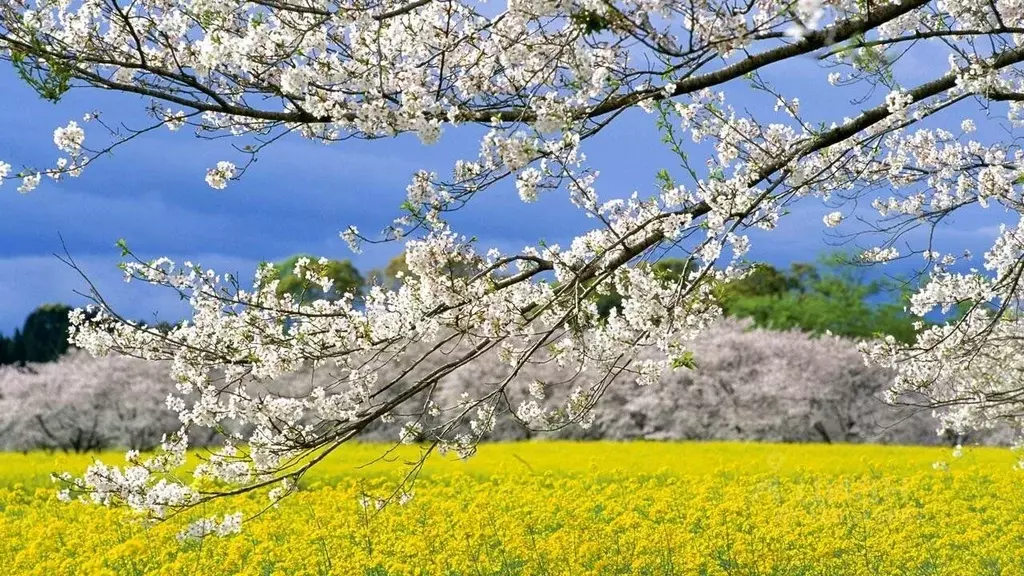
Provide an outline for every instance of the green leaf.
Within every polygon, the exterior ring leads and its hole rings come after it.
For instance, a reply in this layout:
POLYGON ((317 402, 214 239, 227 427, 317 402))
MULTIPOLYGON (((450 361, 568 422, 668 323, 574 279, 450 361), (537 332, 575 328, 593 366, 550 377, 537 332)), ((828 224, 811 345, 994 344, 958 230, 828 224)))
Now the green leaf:
POLYGON ((656 175, 656 180, 662 184, 665 189, 671 189, 674 185, 672 177, 667 169, 660 169, 656 175))
POLYGON ((72 76, 72 68, 61 60, 48 55, 49 46, 34 35, 28 41, 29 46, 28 50, 10 49, 10 60, 20 78, 43 98, 56 104, 69 89, 72 76))
POLYGON ((583 30, 584 35, 596 34, 611 28, 612 23, 608 18, 593 11, 584 9, 574 13, 570 14, 570 20, 583 30))
POLYGON ((697 368, 693 352, 691 351, 684 351, 682 354, 671 359, 671 367, 675 370, 681 368, 685 368, 693 370, 697 368))

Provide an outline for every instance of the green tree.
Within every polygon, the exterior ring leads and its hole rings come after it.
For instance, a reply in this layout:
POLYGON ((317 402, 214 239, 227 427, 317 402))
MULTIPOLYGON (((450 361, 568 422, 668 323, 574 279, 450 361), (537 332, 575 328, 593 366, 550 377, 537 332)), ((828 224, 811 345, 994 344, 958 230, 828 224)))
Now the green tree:
MULTIPOLYGON (((655 276, 667 285, 674 285, 685 275, 689 274, 696 266, 692 260, 676 258, 663 258, 652 265, 655 276)), ((613 308, 621 310, 622 297, 614 288, 610 291, 591 294, 590 299, 596 303, 598 309, 598 313, 601 318, 607 318, 613 308)), ((592 281, 585 284, 588 286, 593 285, 592 281)))
POLYGON ((318 264, 319 258, 306 254, 297 254, 285 260, 274 265, 280 280, 277 289, 277 295, 291 294, 295 299, 305 302, 309 302, 320 299, 333 300, 339 299, 344 293, 353 293, 359 300, 366 282, 357 269, 347 260, 329 260, 323 265, 318 264), (328 292, 324 292, 321 286, 295 275, 294 268, 299 259, 304 257, 310 260, 309 269, 318 272, 333 281, 333 285, 328 292))
POLYGON ((746 276, 738 280, 722 285, 717 289, 716 294, 723 309, 728 310, 735 300, 761 297, 780 297, 796 287, 799 280, 793 276, 785 274, 769 264, 756 264, 746 276))
POLYGON ((830 333, 855 338, 866 338, 881 334, 891 335, 903 342, 912 342, 915 333, 913 322, 918 319, 905 311, 903 294, 893 297, 899 287, 898 283, 879 280, 867 280, 864 267, 853 263, 847 254, 839 252, 824 255, 816 264, 794 263, 787 274, 779 274, 768 267, 762 267, 761 278, 743 285, 747 278, 731 284, 724 290, 723 311, 730 316, 751 318, 757 326, 779 330, 797 329, 813 333, 830 333))
POLYGON ((25 351, 24 340, 20 329, 16 329, 11 341, 10 355, 9 353, 10 364, 16 364, 22 366, 25 364, 25 351))
POLYGON ((409 269, 406 260, 404 251, 393 258, 392 258, 384 268, 371 270, 367 277, 367 282, 370 284, 380 285, 394 289, 398 287, 403 283, 399 276, 409 274, 409 269))
POLYGON ((35 309, 26 319, 21 334, 23 341, 23 359, 28 362, 49 362, 54 361, 67 352, 69 346, 68 339, 69 320, 68 316, 72 308, 63 304, 45 304, 35 309))
POLYGON ((791 288, 795 289, 801 292, 805 292, 821 278, 818 269, 814 264, 801 262, 796 262, 791 264, 788 276, 792 284, 791 288))
MULTIPOLYGON (((404 251, 389 261, 387 265, 383 268, 371 270, 367 276, 367 283, 393 288, 401 286, 403 282, 399 276, 405 277, 412 275, 406 261, 406 255, 404 251)), ((451 278, 465 278, 472 277, 480 273, 485 268, 482 262, 475 262, 457 261, 451 260, 446 265, 446 271, 451 278)), ((500 274, 492 274, 493 278, 499 278, 500 274)))
POLYGON ((0 335, 0 366, 8 365, 14 362, 13 355, 13 342, 10 338, 0 335))

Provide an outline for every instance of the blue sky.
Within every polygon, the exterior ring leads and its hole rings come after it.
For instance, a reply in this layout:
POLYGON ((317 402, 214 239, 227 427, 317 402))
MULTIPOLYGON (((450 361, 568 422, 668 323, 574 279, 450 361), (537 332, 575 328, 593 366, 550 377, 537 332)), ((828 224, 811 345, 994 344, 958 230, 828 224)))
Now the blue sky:
MULTIPOLYGON (((278 260, 300 251, 352 260, 363 271, 382 265, 402 249, 397 245, 370 246, 360 255, 351 255, 337 233, 352 223, 365 232, 378 230, 396 216, 411 174, 421 167, 447 174, 456 158, 474 158, 478 144, 474 127, 447 131, 439 144, 424 147, 414 136, 369 142, 353 141, 327 146, 291 137, 268 149, 242 180, 219 192, 204 184, 205 170, 220 160, 242 161, 222 142, 200 141, 185 131, 151 133, 91 165, 80 178, 54 183, 46 180, 33 194, 18 195, 14 181, 0 188, 0 332, 10 333, 34 307, 46 302, 84 303, 73 291, 86 288, 83 281, 52 254, 61 251, 60 233, 71 253, 110 300, 129 318, 177 320, 188 311, 172 294, 122 282, 114 242, 123 237, 142 257, 168 256, 177 260, 189 259, 222 272, 241 272, 245 278, 260 260, 278 260)), ((142 127, 146 99, 91 90, 72 91, 57 105, 39 99, 7 66, 0 69, 0 158, 14 165, 48 166, 60 155, 52 142, 53 129, 96 109, 107 119, 142 127)), ((478 235, 482 243, 512 250, 544 240, 565 243, 589 224, 559 195, 525 206, 510 186, 500 186, 482 195, 454 220, 459 230, 478 235)), ((638 111, 626 114, 584 147, 592 165, 602 170, 597 189, 607 198, 651 192, 657 170, 675 164, 660 142, 653 118, 638 111)), ((829 210, 812 200, 785 219, 779 229, 755 242, 751 258, 783 265, 796 260, 812 260, 829 246, 821 215, 829 210)), ((798 86, 804 109, 822 120, 835 121, 837 105, 856 110, 836 99, 822 71, 805 60, 772 72, 768 78, 798 86)), ((992 215, 964 218, 955 224, 956 246, 982 251, 994 232, 992 215)), ((908 85, 915 83, 914 75, 945 64, 941 56, 934 62, 905 65, 908 85)), ((97 144, 98 130, 86 125, 86 144, 97 144)), ((752 101, 746 104, 771 108, 771 103, 752 101)))

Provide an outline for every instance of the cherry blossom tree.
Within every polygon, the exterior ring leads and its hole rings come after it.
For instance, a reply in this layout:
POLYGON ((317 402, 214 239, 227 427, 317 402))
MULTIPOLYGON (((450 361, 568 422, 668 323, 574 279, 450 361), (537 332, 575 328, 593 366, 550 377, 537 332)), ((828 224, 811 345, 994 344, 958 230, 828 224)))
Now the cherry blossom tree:
MULTIPOLYGON (((862 363, 854 340, 795 332, 755 329, 749 320, 721 319, 692 344, 698 369, 669 371, 644 389, 623 378, 613 383, 593 410, 594 422, 588 430, 573 426, 546 433, 530 427, 510 410, 497 410, 490 441, 509 441, 537 438, 628 440, 729 440, 791 442, 878 442, 904 444, 939 444, 949 440, 936 435, 936 422, 925 409, 888 406, 881 397, 893 378, 890 370, 862 363)), ((55 362, 0 369, 0 450, 50 450, 83 451, 124 447, 144 451, 158 445, 162 435, 173 433, 180 425, 175 413, 163 407, 175 388, 165 364, 111 355, 98 358, 76 350, 55 362)), ((441 406, 452 406, 488 394, 504 377, 505 368, 495 352, 440 381, 429 397, 441 406)), ((566 390, 556 384, 572 376, 571 367, 531 363, 505 391, 514 407, 533 400, 565 401, 566 390)), ((307 367, 263 384, 261 393, 295 397, 307 397, 313 388, 332 385, 330 374, 307 367)), ((359 436, 359 440, 385 442, 398 438, 405 424, 404 416, 373 422, 359 436)), ((198 427, 189 441, 194 448, 218 445, 222 436, 198 427)), ((1006 429, 990 434, 969 436, 963 443, 1006 444, 1011 438, 1006 429)), ((386 368, 381 378, 404 371, 412 359, 408 357, 386 368)), ((427 413, 422 423, 429 429, 432 416, 427 413)), ((641 356, 658 355, 654 349, 640 352, 641 356)), ((414 405, 409 416, 419 415, 414 405)))
POLYGON ((0 447, 9 450, 31 450, 40 449, 85 452, 115 447, 149 451, 158 446, 163 435, 175 431, 180 425, 175 414, 164 407, 165 400, 174 388, 165 365, 116 356, 94 358, 83 352, 75 351, 56 362, 28 364, 25 368, 6 367, 0 370, 0 431, 0 447))
MULTIPOLYGON (((402 211, 379 236, 348 227, 340 234, 356 250, 363 242, 402 241, 408 273, 399 287, 369 289, 360 307, 350 297, 305 303, 277 293, 273 273, 261 267, 251 285, 189 263, 139 260, 126 249, 125 276, 180 292, 193 305, 192 319, 167 333, 126 321, 97 292, 95 315, 73 314, 72 342, 96 355, 114 353, 169 362, 182 398, 170 403, 184 423, 156 455, 121 468, 97 464, 70 486, 101 502, 125 503, 158 514, 224 495, 271 487, 279 497, 310 467, 378 420, 406 413, 403 440, 429 439, 424 449, 470 455, 504 409, 542 429, 591 424, 594 404, 615 379, 650 385, 667 370, 693 367, 692 343, 718 315, 715 287, 745 274, 750 229, 775 230, 796 201, 823 202, 832 207, 823 224, 849 228, 859 217, 855 205, 871 205, 878 215, 862 223, 874 240, 861 257, 866 263, 916 257, 926 280, 912 300, 915 315, 972 303, 956 321, 922 328, 914 345, 888 341, 863 346, 869 358, 897 372, 891 400, 909 392, 938 409, 946 424, 963 429, 1017 417, 1021 408, 1020 289, 1024 250, 1020 220, 1001 228, 980 269, 960 270, 961 252, 942 253, 934 240, 954 213, 995 206, 1020 216, 1021 151, 1014 134, 1021 114, 1024 9, 1009 0, 822 1, 730 0, 511 1, 497 6, 468 0, 134 0, 1 0, 0 55, 46 99, 88 86, 148 98, 151 126, 129 132, 100 111, 56 129, 53 140, 63 155, 52 167, 0 165, 0 176, 27 193, 46 178, 76 177, 110 150, 161 127, 231 141, 242 156, 211 166, 205 180, 215 189, 227 187, 290 133, 323 143, 415 133, 426 145, 467 124, 482 132, 478 155, 456 162, 448 174, 420 170, 411 179, 402 211), (448 224, 450 214, 508 180, 525 203, 565 194, 594 226, 563 246, 541 243, 513 252, 482 248, 448 224), (584 153, 589 141, 634 108, 652 114, 680 166, 659 174, 659 185, 633 193, 601 189, 598 169, 584 153), (191 427, 216 427, 228 419, 249 425, 196 471, 230 487, 213 492, 165 480, 161 472, 182 465, 191 427), (430 399, 439 382, 493 352, 505 363, 490 392, 449 407, 430 399), (553 362, 575 374, 555 384, 565 395, 540 394, 512 406, 505 391, 527 365, 553 362), (330 372, 332 383, 295 398, 253 387, 309 365, 330 372), (778 69, 834 84, 832 115, 807 112, 800 100, 802 82, 772 82, 778 69), (667 254, 685 255, 689 272, 670 282, 650 264, 667 254), (614 291, 623 301, 606 319, 598 314, 593 296, 614 291), (399 359, 411 361, 397 376, 382 369, 399 359), (84 125, 95 124, 87 147, 84 125)), ((309 261, 295 272, 328 291, 330 282, 309 261)), ((230 531, 211 521, 198 531, 230 531)))

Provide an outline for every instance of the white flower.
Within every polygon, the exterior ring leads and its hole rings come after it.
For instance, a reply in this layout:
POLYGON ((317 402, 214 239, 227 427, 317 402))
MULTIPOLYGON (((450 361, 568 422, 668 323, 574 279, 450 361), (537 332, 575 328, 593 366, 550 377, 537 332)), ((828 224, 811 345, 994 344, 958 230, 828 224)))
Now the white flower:
POLYGON ((895 115, 903 112, 913 101, 913 96, 905 91, 895 90, 887 94, 885 101, 888 112, 895 115))
POLYGON ((236 175, 237 171, 236 167, 233 163, 226 161, 221 161, 217 163, 216 167, 208 170, 205 179, 208 185, 215 189, 220 190, 226 188, 228 181, 236 175))
POLYGON ((887 248, 873 247, 861 253, 860 258, 863 262, 884 263, 893 260, 899 256, 899 252, 894 248, 887 248))
POLYGON ((435 201, 438 197, 438 191, 432 182, 438 178, 436 173, 420 170, 414 174, 412 182, 406 189, 408 201, 414 205, 429 204, 435 201))
POLYGON ((353 225, 354 226, 350 226, 339 234, 341 238, 345 241, 352 252, 357 254, 361 252, 359 232, 357 227, 353 225))
POLYGON ((407 422, 402 428, 399 433, 401 443, 406 444, 412 444, 419 440, 423 432, 423 426, 418 422, 407 422))
POLYGON ((278 486, 268 491, 268 498, 274 507, 279 507, 279 501, 283 499, 286 494, 288 489, 283 486, 278 486))
POLYGON ((801 17, 805 26, 810 29, 816 29, 824 13, 822 8, 823 4, 823 0, 797 0, 797 12, 801 17))
POLYGON ((177 535, 178 542, 183 542, 189 540, 198 540, 210 535, 214 535, 223 537, 241 532, 242 515, 240 511, 235 513, 224 515, 222 520, 218 522, 215 516, 200 519, 192 523, 177 535))
POLYGON ((543 411, 535 400, 522 402, 516 410, 516 417, 521 421, 527 424, 531 423, 543 415, 543 411))
POLYGON ((828 227, 831 228, 838 226, 842 222, 843 218, 842 213, 838 211, 834 211, 824 216, 823 219, 824 224, 828 227))
POLYGON ((40 183, 42 175, 38 173, 27 175, 23 178, 22 183, 17 190, 22 194, 26 194, 36 189, 40 183))
POLYGON ((185 124, 186 116, 184 112, 179 110, 180 111, 174 112, 168 108, 163 112, 163 117, 165 124, 170 131, 177 131, 185 124))
POLYGON ((536 201, 538 194, 538 185, 542 179, 542 174, 538 169, 530 167, 519 173, 516 179, 516 185, 520 198, 525 202, 532 202, 536 201))
POLYGON ((801 38, 807 35, 807 33, 817 28, 824 14, 823 7, 823 0, 798 0, 796 5, 797 13, 797 17, 784 32, 788 36, 794 38, 801 38))
POLYGON ((976 126, 973 120, 969 119, 964 119, 961 123, 961 130, 966 133, 972 133, 976 130, 976 126))
POLYGON ((225 515, 217 530, 217 535, 224 536, 240 533, 242 520, 242 512, 236 512, 236 513, 225 515))
POLYGON ((280 80, 280 85, 282 93, 298 96, 302 96, 308 88, 310 75, 304 66, 299 68, 287 68, 281 73, 280 80))
POLYGON ((71 121, 64 127, 60 127, 54 130, 53 140, 57 147, 62 151, 73 156, 77 156, 80 152, 85 136, 84 132, 75 121, 71 121))
POLYGON ((544 400, 546 396, 544 383, 538 380, 534 380, 529 384, 528 389, 530 396, 539 400, 544 400))

